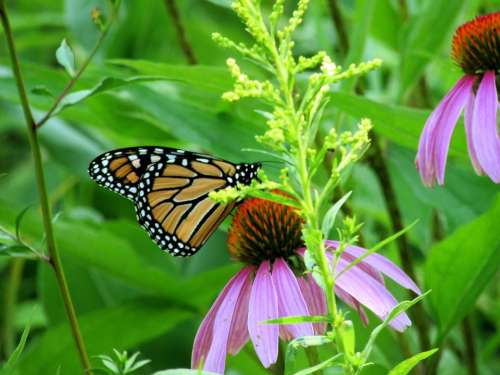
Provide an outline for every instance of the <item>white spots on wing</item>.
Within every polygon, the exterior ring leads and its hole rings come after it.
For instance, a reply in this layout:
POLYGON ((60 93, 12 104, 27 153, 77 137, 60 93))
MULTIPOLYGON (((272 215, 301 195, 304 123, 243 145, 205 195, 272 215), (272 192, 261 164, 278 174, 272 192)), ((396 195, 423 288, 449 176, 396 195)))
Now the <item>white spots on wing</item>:
POLYGON ((141 167, 141 163, 140 159, 136 159, 131 162, 131 163, 134 168, 139 169, 141 167))
POLYGON ((161 160, 161 157, 157 155, 152 155, 151 158, 150 157, 152 163, 155 163, 161 160))

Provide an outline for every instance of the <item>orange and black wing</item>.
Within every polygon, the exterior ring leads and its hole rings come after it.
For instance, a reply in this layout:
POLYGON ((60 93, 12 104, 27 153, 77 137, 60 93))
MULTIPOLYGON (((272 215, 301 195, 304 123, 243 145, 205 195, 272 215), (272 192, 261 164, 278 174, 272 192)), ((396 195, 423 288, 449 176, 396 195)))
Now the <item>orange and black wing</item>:
POLYGON ((137 219, 153 240, 163 249, 176 256, 187 256, 195 254, 235 206, 235 202, 224 205, 214 202, 208 197, 209 193, 230 186, 235 186, 239 183, 246 185, 254 178, 261 163, 248 163, 235 164, 206 155, 175 149, 150 146, 114 150, 100 155, 89 164, 89 174, 98 184, 135 202, 137 219))
POLYGON ((181 158, 174 163, 165 163, 161 162, 149 167, 139 184, 139 194, 136 200, 136 211, 139 222, 147 231, 152 239, 163 249, 176 256, 190 256, 198 251, 234 207, 235 202, 225 205, 214 202, 208 196, 210 192, 219 190, 229 186, 234 186, 244 180, 249 182, 254 176, 258 167, 251 164, 241 164, 237 165, 221 160, 198 158, 191 160, 181 158))
POLYGON ((150 165, 160 162, 174 161, 179 157, 187 157, 191 158, 196 157, 210 158, 209 156, 192 153, 187 151, 169 148, 149 146, 137 147, 118 149, 99 155, 90 164, 88 170, 90 177, 100 185, 121 195, 131 200, 135 200, 138 190, 138 184, 140 179, 150 165))

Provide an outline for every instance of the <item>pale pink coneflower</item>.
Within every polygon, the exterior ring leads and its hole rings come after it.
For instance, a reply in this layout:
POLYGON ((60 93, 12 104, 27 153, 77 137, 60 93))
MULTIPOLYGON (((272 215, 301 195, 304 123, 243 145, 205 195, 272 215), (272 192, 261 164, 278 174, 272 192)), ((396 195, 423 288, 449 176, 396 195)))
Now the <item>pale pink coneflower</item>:
MULTIPOLYGON (((289 325, 266 324, 262 321, 288 316, 325 315, 327 311, 324 293, 310 274, 304 274, 303 256, 305 251, 301 238, 302 220, 292 208, 261 199, 251 198, 239 205, 231 225, 228 243, 231 256, 245 265, 225 286, 200 325, 194 342, 192 356, 192 368, 223 374, 227 353, 234 355, 250 340, 261 363, 266 368, 277 362, 279 339, 285 340, 324 333, 326 326, 321 323, 305 323, 289 325)), ((420 295, 420 289, 401 269, 388 259, 378 254, 371 254, 362 261, 337 277, 335 291, 338 297, 358 312, 363 322, 368 322, 363 305, 383 320, 398 302, 384 285, 382 274, 420 295)), ((364 254, 367 250, 354 246, 348 246, 339 259, 335 273, 339 274, 356 258, 364 254)), ((399 332, 405 330, 411 323, 406 313, 401 313, 390 322, 390 326, 399 332)), ((333 250, 339 245, 336 241, 326 241, 326 246, 333 250)), ((327 252, 331 259, 333 253, 327 252)))
POLYGON ((455 85, 439 104, 428 118, 421 135, 416 160, 416 165, 425 186, 433 186, 436 180, 439 185, 443 185, 447 155, 453 131, 462 111, 464 111, 464 122, 469 156, 477 175, 485 174, 496 183, 500 183, 500 140, 497 123, 498 101, 496 79, 500 70, 500 11, 483 16, 480 16, 469 22, 464 24, 457 29, 453 38, 452 55, 457 64, 461 67, 465 74, 455 85))

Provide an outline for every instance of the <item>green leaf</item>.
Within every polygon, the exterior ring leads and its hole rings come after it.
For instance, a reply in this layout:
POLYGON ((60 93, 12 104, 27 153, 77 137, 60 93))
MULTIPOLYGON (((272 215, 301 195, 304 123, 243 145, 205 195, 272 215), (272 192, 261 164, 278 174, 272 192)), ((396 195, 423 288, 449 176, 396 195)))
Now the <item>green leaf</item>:
POLYGON ((328 322, 332 321, 326 316, 288 316, 280 318, 267 320, 262 323, 269 324, 298 324, 308 322, 317 323, 328 322))
POLYGON ((232 89, 233 81, 227 68, 198 65, 191 66, 187 65, 180 65, 166 64, 144 60, 113 59, 106 62, 118 66, 126 67, 132 69, 135 74, 149 76, 158 76, 165 80, 170 81, 184 83, 189 85, 222 93, 223 92, 232 89))
MULTIPOLYGON (((330 93, 330 105, 358 119, 365 117, 370 118, 373 122, 375 132, 400 145, 416 150, 418 145, 420 134, 430 112, 402 106, 397 106, 387 103, 379 103, 364 97, 354 95, 341 92, 330 93)), ((458 156, 465 160, 469 160, 464 132, 455 132, 450 148, 450 155, 458 156)))
POLYGON ((342 353, 340 353, 316 365, 302 370, 295 373, 293 374, 296 375, 305 375, 312 374, 320 370, 334 366, 338 364, 336 361, 341 357, 342 357, 342 353))
POLYGON ((293 207, 297 209, 301 208, 300 204, 294 199, 289 197, 274 193, 261 190, 251 190, 248 195, 254 197, 263 199, 278 203, 283 205, 293 207))
POLYGON ((17 346, 14 351, 10 356, 5 364, 1 369, 0 374, 4 374, 7 375, 11 373, 14 369, 23 351, 27 341, 30 331, 30 325, 27 325, 24 329, 20 340, 17 346))
POLYGON ((67 73, 72 77, 74 77, 76 73, 75 61, 75 57, 73 52, 71 48, 67 43, 66 39, 63 39, 60 45, 56 51, 56 58, 59 64, 64 67, 67 73))
POLYGON ((407 232, 417 224, 419 220, 415 220, 415 221, 401 230, 379 242, 375 245, 369 249, 362 255, 358 257, 351 262, 336 276, 339 277, 353 267, 362 261, 371 254, 375 253, 378 250, 392 242, 399 237, 407 232))
POLYGON ((405 375, 409 373, 418 363, 427 358, 431 356, 440 349, 436 348, 423 352, 419 353, 401 362, 390 371, 388 375, 405 375))
POLYGON ((53 116, 61 112, 64 108, 72 106, 94 95, 117 88, 122 86, 140 82, 147 82, 160 80, 164 79, 162 77, 146 76, 140 77, 133 77, 125 79, 110 77, 105 78, 92 88, 73 92, 65 96, 60 102, 52 114, 53 116))
POLYGON ((294 371, 295 367, 296 359, 298 351, 302 348, 306 348, 323 345, 329 343, 333 342, 333 337, 327 336, 305 336, 294 339, 288 343, 287 348, 285 355, 285 375, 289 375, 294 371))
POLYGON ((156 372, 152 375, 217 375, 216 373, 198 370, 188 369, 169 369, 171 370, 166 370, 158 372, 156 372))
POLYGON ((458 17, 467 2, 460 1, 438 0, 429 0, 425 2, 423 11, 416 14, 416 19, 411 20, 409 31, 405 39, 400 45, 402 46, 402 57, 400 75, 400 96, 404 95, 406 91, 416 83, 429 62, 436 56, 440 54, 441 49, 446 41, 450 40, 450 36, 457 24, 458 17))
POLYGON ((342 352, 345 354, 348 359, 353 358, 355 351, 355 333, 352 321, 346 319, 339 328, 338 336, 341 340, 343 348, 342 352))
POLYGON ((334 224, 337 215, 340 209, 350 196, 352 192, 350 191, 341 198, 331 207, 328 210, 324 217, 322 225, 322 232, 325 238, 328 238, 330 231, 334 224))
MULTIPOLYGON (((351 36, 349 42, 349 50, 343 65, 347 67, 351 64, 361 62, 365 49, 366 43, 369 33, 370 26, 372 21, 376 0, 359 0, 354 3, 356 4, 353 16, 353 20, 357 20, 353 24, 353 29, 350 33, 351 36)), ((342 90, 347 91, 352 91, 357 81, 357 77, 353 77, 342 82, 341 85, 342 90)))
MULTIPOLYGON (((191 313, 182 310, 170 308, 163 302, 151 299, 137 299, 116 307, 96 311, 82 315, 79 318, 82 334, 85 339, 90 356, 111 351, 113 347, 128 348, 134 347, 163 334, 190 317, 191 313)), ((55 372, 59 364, 65 373, 76 374, 81 370, 79 361, 67 321, 62 323, 50 329, 40 336, 37 341, 32 344, 29 352, 20 358, 19 365, 20 373, 27 375, 50 374, 55 372)))
POLYGON ((390 0, 376 0, 376 2, 373 17, 376 21, 371 23, 370 34, 375 38, 394 50, 398 49, 398 36, 400 35, 400 31, 402 18, 397 9, 397 5, 390 0))
POLYGON ((425 275, 426 285, 434 290, 430 300, 439 328, 437 343, 441 342, 449 330, 466 315, 473 307, 476 300, 500 267, 500 237, 498 233, 498 219, 500 215, 500 194, 490 210, 470 223, 459 228, 451 235, 433 247, 428 255, 425 267, 425 275))
POLYGON ((382 331, 386 327, 389 325, 390 321, 403 312, 404 312, 420 301, 427 296, 430 292, 430 290, 425 293, 421 295, 410 301, 403 301, 396 305, 384 320, 383 322, 376 327, 371 333, 369 339, 364 348, 362 354, 365 360, 368 360, 370 354, 374 347, 375 341, 378 336, 382 331))
POLYGON ((33 94, 40 96, 52 97, 52 98, 56 97, 54 95, 46 86, 42 85, 38 85, 34 87, 29 91, 33 94))

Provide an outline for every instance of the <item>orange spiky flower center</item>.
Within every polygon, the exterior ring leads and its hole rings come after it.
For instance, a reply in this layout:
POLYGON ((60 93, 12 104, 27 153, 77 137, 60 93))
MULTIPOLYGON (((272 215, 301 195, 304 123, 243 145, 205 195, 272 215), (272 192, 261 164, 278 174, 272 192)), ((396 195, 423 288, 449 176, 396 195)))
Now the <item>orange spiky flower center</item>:
MULTIPOLYGON (((232 257, 245 263, 257 265, 266 260, 273 260, 280 257, 289 260, 296 255, 295 251, 303 245, 301 237, 301 229, 303 222, 301 218, 292 207, 259 198, 250 198, 240 204, 235 214, 229 231, 228 248, 232 257)), ((287 195, 276 190, 276 194, 287 195)))
POLYGON ((453 38, 452 49, 452 57, 463 70, 468 74, 479 74, 489 70, 497 72, 500 70, 500 12, 495 12, 487 15, 477 17, 473 20, 462 25, 457 29, 453 38))

